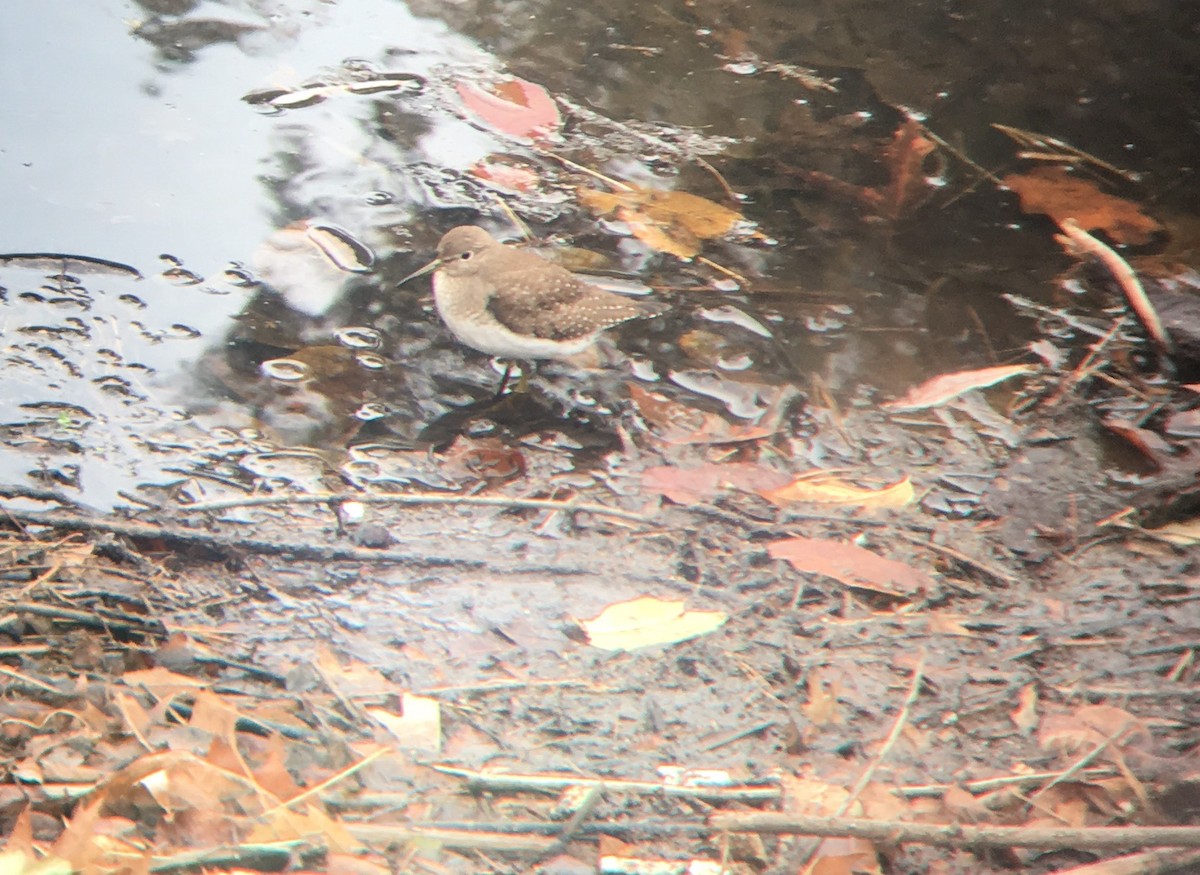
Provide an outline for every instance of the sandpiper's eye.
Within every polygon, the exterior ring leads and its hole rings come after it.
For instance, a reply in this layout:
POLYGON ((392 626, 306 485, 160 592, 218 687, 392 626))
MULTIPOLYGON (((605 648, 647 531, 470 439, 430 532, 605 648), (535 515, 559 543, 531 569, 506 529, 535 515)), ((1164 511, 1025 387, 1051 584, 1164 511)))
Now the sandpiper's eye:
POLYGON ((466 251, 460 254, 460 259, 465 261, 472 257, 472 252, 466 251))

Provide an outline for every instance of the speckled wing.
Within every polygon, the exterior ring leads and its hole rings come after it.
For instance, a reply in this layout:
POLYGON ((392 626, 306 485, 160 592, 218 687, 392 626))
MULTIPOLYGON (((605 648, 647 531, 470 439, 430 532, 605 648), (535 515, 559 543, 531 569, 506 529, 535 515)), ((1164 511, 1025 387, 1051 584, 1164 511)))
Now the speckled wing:
POLYGON ((544 339, 561 341, 585 337, 638 316, 649 315, 654 311, 642 304, 592 286, 561 267, 549 271, 543 262, 536 270, 507 271, 494 278, 496 288, 486 306, 498 322, 515 332, 544 339))

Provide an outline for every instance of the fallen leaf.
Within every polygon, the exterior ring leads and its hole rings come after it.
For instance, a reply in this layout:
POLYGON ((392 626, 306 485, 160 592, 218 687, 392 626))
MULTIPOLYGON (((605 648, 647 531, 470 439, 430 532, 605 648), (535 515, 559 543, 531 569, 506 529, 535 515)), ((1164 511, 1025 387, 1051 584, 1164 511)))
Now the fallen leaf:
POLYGON ((491 156, 472 166, 468 172, 477 177, 497 187, 512 191, 526 193, 534 191, 540 182, 540 178, 536 171, 531 167, 516 163, 504 156, 491 156))
POLYGON ((1200 543, 1200 517, 1194 517, 1187 520, 1168 523, 1158 528, 1146 530, 1154 536, 1160 538, 1169 543, 1180 546, 1192 546, 1200 543))
POLYGON ((1092 181, 1072 174, 1058 166, 1036 168, 1025 174, 1012 174, 1003 178, 1003 184, 1018 194, 1023 212, 1047 214, 1058 223, 1071 218, 1086 231, 1102 231, 1118 244, 1143 245, 1150 242, 1154 235, 1163 231, 1164 225, 1144 214, 1136 203, 1105 193, 1092 181))
POLYGON ((1036 729, 1039 721, 1038 710, 1038 693, 1036 684, 1028 683, 1021 690, 1018 696, 1018 707, 1010 713, 1010 718, 1021 734, 1028 736, 1036 729))
POLYGON ((472 438, 460 435, 441 456, 443 473, 452 480, 464 481, 472 478, 489 482, 503 481, 523 475, 525 471, 525 460, 521 452, 496 437, 472 438))
POLYGON ((807 677, 808 701, 800 706, 809 724, 815 727, 838 725, 844 721, 838 705, 838 698, 841 692, 841 683, 836 680, 825 681, 820 670, 812 670, 807 677))
POLYGON ((631 185, 629 190, 613 193, 583 188, 579 192, 580 201, 600 217, 615 215, 629 226, 633 235, 653 249, 689 259, 698 254, 703 241, 723 236, 745 222, 744 217, 738 212, 701 197, 685 192, 645 188, 631 185))
POLYGON ((0 853, 0 875, 70 875, 74 868, 70 862, 59 857, 51 856, 41 860, 31 852, 26 852, 19 850, 7 850, 0 853))
POLYGON ((440 752, 441 736, 440 705, 437 699, 404 693, 402 697, 402 714, 396 714, 383 708, 367 708, 366 712, 386 728, 404 749, 435 753, 440 752))
POLYGON ((631 397, 641 416, 654 428, 657 437, 669 444, 702 444, 744 442, 768 437, 778 431, 780 425, 775 419, 764 416, 764 420, 770 419, 772 423, 765 425, 749 423, 734 425, 718 414, 693 408, 672 400, 661 394, 649 391, 634 383, 628 383, 628 387, 631 397))
POLYGON ((730 463, 708 463, 690 467, 660 466, 648 468, 642 473, 642 484, 645 489, 661 494, 677 504, 688 505, 710 498, 723 489, 731 488, 752 492, 768 491, 786 481, 786 475, 751 462, 734 462, 730 463))
POLYGON ((611 605, 593 619, 579 622, 592 645, 605 650, 632 650, 655 645, 674 643, 709 633, 724 624, 728 617, 723 611, 684 611, 684 600, 666 600, 645 596, 636 599, 611 605))
POLYGON ((1107 705, 1082 705, 1069 714, 1049 713, 1042 722, 1038 738, 1041 747, 1072 756, 1108 744, 1104 759, 1111 761, 1114 755, 1120 755, 1125 747, 1143 744, 1151 738, 1146 723, 1126 710, 1107 705))
POLYGON ((817 471, 801 475, 781 488, 758 491, 761 496, 778 505, 804 501, 808 502, 841 505, 851 505, 867 508, 895 508, 910 504, 915 499, 915 491, 908 476, 890 485, 876 489, 859 487, 824 472, 817 471))
POLYGON ((884 151, 884 158, 888 166, 890 175, 889 183, 880 193, 879 213, 886 219, 895 220, 913 211, 928 199, 936 189, 928 178, 942 171, 926 169, 926 159, 936 150, 936 143, 924 135, 924 129, 914 118, 910 117, 896 131, 892 141, 884 151))
POLYGON ((654 250, 668 254, 686 261, 690 260, 700 253, 702 246, 700 239, 685 227, 679 225, 657 222, 631 208, 621 207, 616 210, 617 217, 628 226, 633 236, 654 250))
POLYGON ((969 618, 965 615, 951 613, 944 611, 934 611, 929 616, 929 629, 931 633, 942 635, 954 635, 968 637, 977 637, 977 633, 968 628, 964 622, 969 618))
POLYGON ((767 547, 771 557, 786 560, 798 571, 826 575, 849 586, 899 598, 905 598, 916 593, 934 588, 934 580, 926 573, 903 563, 885 558, 863 548, 844 542, 798 537, 773 542, 767 547))
POLYGON ((885 404, 886 408, 899 411, 913 411, 938 406, 972 390, 991 386, 1015 376, 1035 371, 1036 367, 1029 365, 1010 365, 963 371, 945 374, 930 379, 909 391, 904 397, 885 404))
POLYGON ((488 91, 464 82, 457 83, 456 87, 466 109, 498 132, 523 139, 543 139, 555 133, 561 125, 561 118, 556 103, 546 90, 539 85, 517 78, 493 84, 488 91))

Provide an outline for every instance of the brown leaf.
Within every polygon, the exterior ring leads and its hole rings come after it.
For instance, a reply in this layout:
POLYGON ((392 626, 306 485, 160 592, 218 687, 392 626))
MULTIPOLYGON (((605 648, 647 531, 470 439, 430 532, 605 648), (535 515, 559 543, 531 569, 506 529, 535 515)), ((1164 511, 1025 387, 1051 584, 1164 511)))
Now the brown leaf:
POLYGON ((628 386, 631 397, 641 416, 655 429, 658 438, 669 444, 702 444, 752 441, 770 436, 777 430, 777 425, 732 424, 718 414, 699 410, 674 401, 659 393, 652 392, 630 382, 628 386))
POLYGON ((880 192, 879 212, 885 219, 896 220, 913 211, 928 199, 935 189, 927 178, 932 174, 925 166, 927 157, 936 150, 936 144, 924 135, 922 126, 910 116, 896 131, 893 139, 883 153, 889 168, 890 178, 889 184, 880 192))
POLYGON ((265 761, 252 772, 257 785, 282 800, 287 800, 299 794, 301 790, 286 767, 285 762, 287 751, 282 735, 274 732, 267 740, 265 761))
POLYGON ((443 473, 452 480, 462 481, 474 478, 490 482, 506 480, 523 475, 525 471, 525 460, 521 452, 495 437, 472 438, 460 435, 441 457, 443 461, 443 473))
POLYGON ((842 724, 843 719, 838 706, 838 697, 841 691, 841 683, 836 680, 830 680, 827 684, 820 670, 812 670, 807 678, 808 701, 801 705, 801 709, 810 724, 817 727, 842 724))
POLYGON ((194 728, 213 734, 231 744, 235 744, 235 728, 239 716, 236 710, 218 695, 208 690, 203 690, 196 693, 189 724, 194 728))
POLYGON ((1165 229, 1162 224, 1143 213, 1137 204, 1101 191, 1094 182, 1071 174, 1061 167, 1037 167, 1027 174, 1014 174, 1004 177, 1002 183, 1019 195, 1022 211, 1047 215, 1059 223, 1072 218, 1083 229, 1103 231, 1118 244, 1143 245, 1165 229))
POLYGON ((849 586, 900 598, 933 588, 935 582, 926 573, 900 562, 884 558, 868 550, 843 542, 797 537, 774 542, 767 547, 772 558, 785 559, 798 571, 821 574, 835 579, 849 586))

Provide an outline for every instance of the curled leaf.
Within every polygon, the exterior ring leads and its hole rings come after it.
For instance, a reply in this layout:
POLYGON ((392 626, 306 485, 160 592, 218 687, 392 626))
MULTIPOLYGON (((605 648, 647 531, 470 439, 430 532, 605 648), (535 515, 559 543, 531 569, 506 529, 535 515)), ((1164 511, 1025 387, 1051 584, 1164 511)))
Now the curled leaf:
POLYGON ((1035 367, 1028 365, 1010 365, 948 373, 930 379, 912 389, 901 398, 883 405, 890 409, 900 411, 912 411, 939 406, 971 390, 991 386, 1015 376, 1036 371, 1035 367))
POLYGON ((548 92, 541 86, 518 78, 514 78, 491 85, 488 91, 461 81, 456 87, 466 109, 498 132, 524 139, 542 139, 554 134, 561 125, 561 117, 556 104, 548 92))

